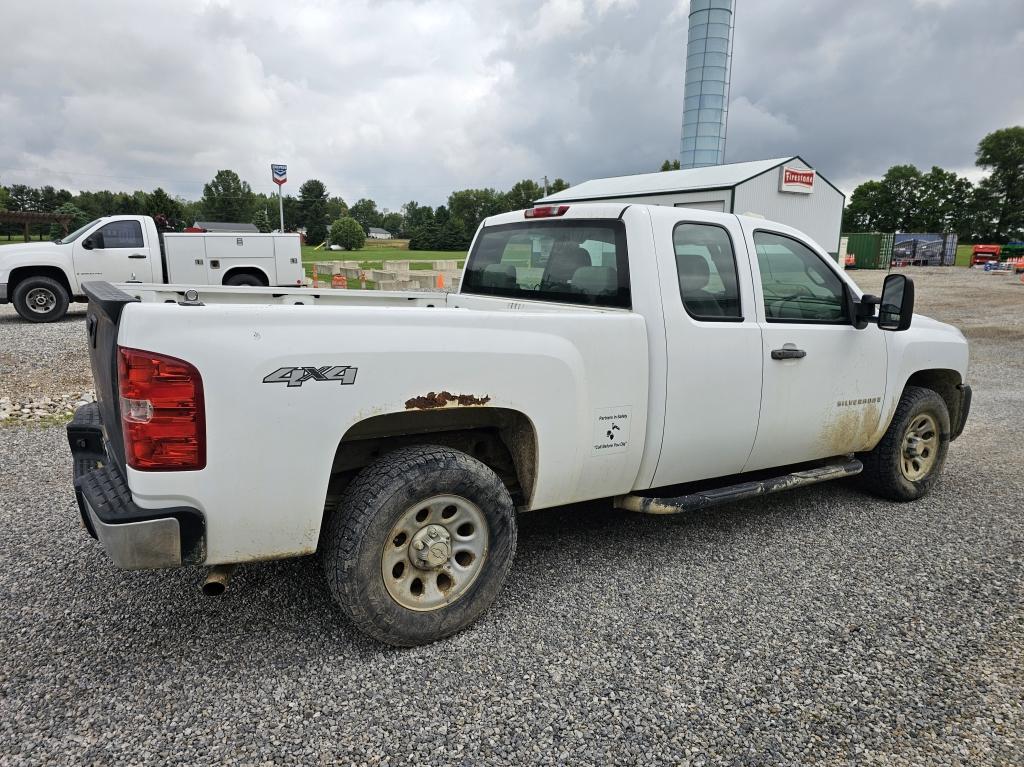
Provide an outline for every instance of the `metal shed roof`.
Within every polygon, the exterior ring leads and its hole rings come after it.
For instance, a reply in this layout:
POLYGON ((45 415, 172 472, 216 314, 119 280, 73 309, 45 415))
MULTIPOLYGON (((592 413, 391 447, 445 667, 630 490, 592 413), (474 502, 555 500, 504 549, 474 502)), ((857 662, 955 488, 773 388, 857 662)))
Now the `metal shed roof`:
MULTIPOLYGON (((611 197, 678 192, 685 192, 691 190, 728 189, 779 166, 800 158, 796 155, 778 158, 726 164, 706 167, 631 175, 590 180, 540 199, 537 203, 594 199, 606 199, 611 197)), ((832 185, 822 177, 823 181, 832 185)))

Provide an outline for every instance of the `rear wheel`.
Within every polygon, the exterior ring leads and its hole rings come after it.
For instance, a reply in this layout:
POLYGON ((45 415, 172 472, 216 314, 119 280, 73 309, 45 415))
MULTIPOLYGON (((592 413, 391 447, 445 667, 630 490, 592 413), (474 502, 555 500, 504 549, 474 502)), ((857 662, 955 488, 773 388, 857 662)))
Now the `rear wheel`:
POLYGON ((47 276, 33 276, 21 280, 13 291, 12 302, 19 315, 27 321, 40 323, 58 321, 65 315, 69 305, 69 296, 67 290, 57 281, 47 276))
POLYGON ((229 286, 265 286, 265 283, 256 276, 248 274, 240 274, 238 275, 232 275, 225 279, 224 285, 229 286))
POLYGON ((506 487, 491 469, 464 453, 441 446, 417 446, 394 451, 362 470, 344 492, 325 526, 321 549, 328 582, 335 599, 360 630, 386 643, 402 646, 425 644, 452 635, 473 623, 492 604, 510 570, 516 546, 517 531, 514 507, 506 487))
POLYGON ((889 427, 879 444, 871 451, 860 456, 865 468, 857 480, 863 489, 881 497, 897 501, 917 500, 927 494, 938 480, 944 465, 950 438, 950 420, 945 401, 933 390, 910 386, 905 389, 889 427))

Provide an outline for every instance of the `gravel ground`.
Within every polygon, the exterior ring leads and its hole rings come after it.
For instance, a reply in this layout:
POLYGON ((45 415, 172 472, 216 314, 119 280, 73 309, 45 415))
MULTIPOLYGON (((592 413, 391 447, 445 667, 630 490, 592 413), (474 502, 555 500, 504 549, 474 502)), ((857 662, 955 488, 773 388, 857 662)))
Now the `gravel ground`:
POLYGON ((0 396, 20 401, 33 397, 78 393, 90 389, 92 384, 85 338, 85 304, 72 304, 67 316, 57 323, 33 324, 22 321, 10 304, 0 306, 0 396))
MULTIPOLYGON (((118 572, 79 527, 70 486, 70 465, 61 427, 0 427, 0 763, 20 763, 585 764, 1024 764, 1024 473, 1020 461, 1024 368, 1024 288, 979 272, 916 270, 919 310, 964 326, 971 340, 974 408, 964 436, 952 446, 943 482, 927 500, 911 505, 885 504, 833 483, 675 518, 642 518, 590 504, 522 516, 519 554, 505 591, 476 627, 443 643, 410 650, 386 649, 361 636, 334 610, 314 559, 242 566, 225 598, 200 597, 198 571, 118 572)), ((44 360, 37 370, 58 369, 80 341, 80 320, 23 333, 0 318, 0 347, 17 369, 27 351, 44 360)), ((857 274, 867 287, 878 288, 880 274, 857 274)))

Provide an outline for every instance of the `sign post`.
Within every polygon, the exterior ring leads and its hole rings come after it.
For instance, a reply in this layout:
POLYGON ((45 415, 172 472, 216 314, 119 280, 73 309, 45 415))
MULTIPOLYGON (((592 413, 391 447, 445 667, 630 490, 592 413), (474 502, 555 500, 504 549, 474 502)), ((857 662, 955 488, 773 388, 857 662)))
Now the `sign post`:
POLYGON ((280 164, 271 164, 273 182, 278 185, 280 221, 280 233, 284 233, 285 229, 284 226, 283 207, 282 186, 287 182, 287 166, 280 164))

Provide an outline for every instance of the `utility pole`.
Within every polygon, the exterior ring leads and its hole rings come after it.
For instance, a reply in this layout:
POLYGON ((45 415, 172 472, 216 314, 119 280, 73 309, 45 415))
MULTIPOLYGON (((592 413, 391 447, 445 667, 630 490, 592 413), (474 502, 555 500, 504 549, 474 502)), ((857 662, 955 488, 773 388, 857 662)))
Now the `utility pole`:
POLYGON ((545 197, 548 196, 548 190, 549 186, 548 177, 547 175, 544 175, 543 180, 544 178, 544 191, 545 197))

